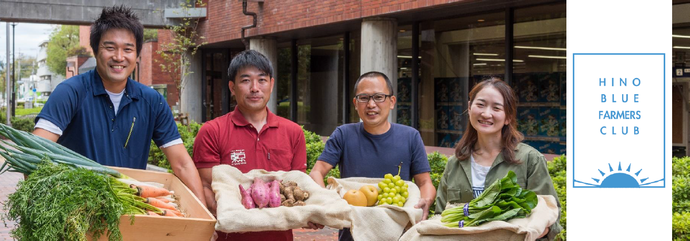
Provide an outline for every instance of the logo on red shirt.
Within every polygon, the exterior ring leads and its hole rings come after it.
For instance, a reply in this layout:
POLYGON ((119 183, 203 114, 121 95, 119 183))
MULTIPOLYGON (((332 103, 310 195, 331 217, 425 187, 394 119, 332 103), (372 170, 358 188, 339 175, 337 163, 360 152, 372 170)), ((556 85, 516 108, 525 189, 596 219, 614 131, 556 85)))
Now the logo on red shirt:
POLYGON ((244 149, 239 149, 241 150, 232 150, 231 155, 231 165, 235 166, 242 165, 246 164, 246 157, 244 149))

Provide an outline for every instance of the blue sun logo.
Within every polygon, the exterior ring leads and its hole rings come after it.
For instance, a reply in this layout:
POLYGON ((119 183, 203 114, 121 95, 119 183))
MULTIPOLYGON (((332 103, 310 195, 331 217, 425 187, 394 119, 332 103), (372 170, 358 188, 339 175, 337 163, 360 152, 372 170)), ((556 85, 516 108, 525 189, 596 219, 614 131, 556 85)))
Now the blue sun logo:
POLYGON ((620 161, 616 172, 609 162, 608 167, 608 173, 598 169, 601 176, 593 177, 591 178, 596 184, 579 181, 575 180, 576 182, 592 186, 592 187, 611 188, 639 188, 644 187, 651 184, 659 182, 664 180, 663 178, 659 180, 648 182, 647 183, 648 177, 641 178, 640 175, 642 173, 642 169, 639 170, 633 173, 631 170, 632 165, 630 163, 625 171, 623 171, 620 161))

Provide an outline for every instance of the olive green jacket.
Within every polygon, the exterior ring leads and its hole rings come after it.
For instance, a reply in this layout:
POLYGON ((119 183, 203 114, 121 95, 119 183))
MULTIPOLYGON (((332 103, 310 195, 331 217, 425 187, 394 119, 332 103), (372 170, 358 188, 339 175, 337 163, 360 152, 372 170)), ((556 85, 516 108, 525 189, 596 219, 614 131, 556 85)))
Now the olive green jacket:
MULTIPOLYGON (((515 158, 521 162, 518 164, 512 164, 504 161, 502 153, 497 156, 487 174, 485 181, 485 186, 489 186, 495 181, 504 177, 511 169, 516 175, 518 184, 523 188, 534 191, 537 195, 551 195, 555 197, 560 210, 560 204, 550 176, 548 172, 546 160, 544 156, 539 151, 528 145, 521 143, 516 147, 515 154, 515 158)), ((436 214, 442 213, 448 203, 469 203, 473 198, 473 191, 471 182, 472 178, 471 173, 471 164, 469 159, 463 160, 458 160, 456 156, 452 156, 448 161, 438 187, 436 199, 436 214)), ((550 233, 546 236, 549 240, 553 240, 557 234, 561 231, 561 227, 557 219, 555 224, 550 227, 550 233)))

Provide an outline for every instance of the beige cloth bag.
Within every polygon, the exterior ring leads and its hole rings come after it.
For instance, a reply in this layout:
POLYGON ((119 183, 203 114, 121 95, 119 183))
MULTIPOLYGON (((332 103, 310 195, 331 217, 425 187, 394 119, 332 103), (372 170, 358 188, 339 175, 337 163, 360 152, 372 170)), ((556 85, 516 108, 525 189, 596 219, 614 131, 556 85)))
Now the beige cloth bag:
MULTIPOLYGON (((403 207, 388 205, 383 206, 365 207, 351 206, 351 218, 352 222, 351 231, 354 240, 398 240, 406 227, 413 225, 421 220, 423 211, 414 207, 420 199, 421 194, 419 189, 413 182, 405 181, 408 185, 408 199, 403 207)), ((329 176, 327 189, 336 190, 341 197, 349 190, 355 189, 356 190, 367 184, 375 186, 384 178, 351 178, 337 179, 329 176)))
POLYGON ((546 228, 551 226, 556 222, 559 213, 555 198, 550 195, 538 195, 538 203, 529 216, 525 218, 513 219, 507 222, 503 221, 494 221, 485 223, 475 227, 451 228, 444 226, 440 220, 442 215, 436 215, 429 220, 423 221, 414 226, 403 235, 400 239, 401 241, 418 240, 512 240, 536 240, 546 228))
POLYGON ((253 170, 244 174, 236 168, 229 165, 219 165, 212 168, 212 186, 217 202, 217 217, 216 230, 228 233, 287 230, 307 227, 309 222, 321 224, 340 229, 351 226, 350 216, 351 206, 334 191, 325 189, 318 185, 306 174, 300 171, 285 171, 269 172, 262 170, 253 170), (244 188, 249 188, 255 177, 262 177, 266 182, 274 179, 293 181, 297 183, 301 189, 308 191, 311 195, 305 202, 307 206, 266 208, 260 209, 256 208, 247 210, 241 203, 241 196, 238 184, 242 184, 244 188))

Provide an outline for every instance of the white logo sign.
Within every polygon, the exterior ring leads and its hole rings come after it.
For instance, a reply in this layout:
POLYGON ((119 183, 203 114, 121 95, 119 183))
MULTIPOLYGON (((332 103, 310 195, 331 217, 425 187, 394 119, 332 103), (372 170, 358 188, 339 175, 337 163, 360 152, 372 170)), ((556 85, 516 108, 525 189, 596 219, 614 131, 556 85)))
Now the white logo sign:
POLYGON ((235 166, 242 165, 246 164, 246 157, 244 149, 239 149, 241 150, 232 150, 231 155, 231 165, 235 166))

